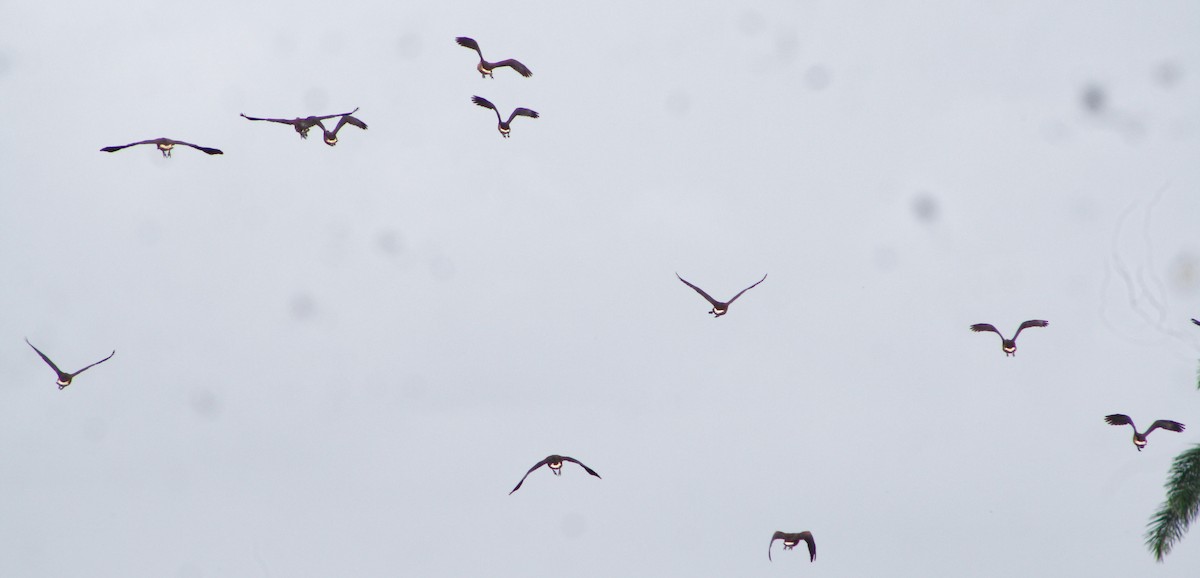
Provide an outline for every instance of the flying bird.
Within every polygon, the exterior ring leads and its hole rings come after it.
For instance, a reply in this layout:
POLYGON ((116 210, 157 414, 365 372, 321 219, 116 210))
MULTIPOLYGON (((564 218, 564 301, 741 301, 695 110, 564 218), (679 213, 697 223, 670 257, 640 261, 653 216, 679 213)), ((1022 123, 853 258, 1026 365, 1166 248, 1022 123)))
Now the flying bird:
POLYGON ((988 331, 993 332, 1000 336, 1002 340, 1002 348, 1007 356, 1015 356, 1016 346, 1016 340, 1022 330, 1031 327, 1046 327, 1049 321, 1041 320, 1028 320, 1020 324, 1016 332, 1011 339, 1006 338, 992 324, 983 323, 971 325, 970 328, 973 332, 981 332, 988 331))
POLYGON ((509 138, 511 130, 510 124, 516 116, 524 116, 532 118, 539 118, 539 113, 530 109, 524 108, 516 108, 510 115, 507 121, 503 119, 495 105, 486 99, 478 96, 473 96, 471 101, 479 106, 491 109, 495 112, 499 123, 497 128, 504 138, 509 138))
POLYGON ((581 462, 571 457, 555 455, 550 455, 530 468, 517 485, 510 491, 510 495, 519 489, 529 474, 536 470, 544 465, 550 468, 554 475, 559 476, 564 462, 570 462, 578 464, 590 474, 598 478, 602 478, 599 474, 581 462))
POLYGON ((1138 432, 1135 424, 1129 416, 1122 414, 1111 414, 1104 418, 1106 423, 1117 426, 1125 425, 1129 425, 1134 429, 1133 442, 1139 452, 1143 449, 1147 443, 1147 436, 1158 427, 1169 431, 1180 432, 1184 431, 1186 425, 1172 420, 1157 420, 1143 433, 1138 432))
POLYGON ((326 130, 323 125, 321 125, 324 135, 324 142, 330 146, 335 146, 338 141, 337 134, 345 124, 350 124, 363 130, 367 130, 367 125, 362 121, 348 114, 343 116, 338 122, 334 130, 330 131, 326 130))
POLYGON ((529 77, 533 74, 525 65, 514 59, 509 59, 496 62, 490 62, 484 59, 478 44, 474 39, 467 37, 457 37, 456 42, 460 45, 476 51, 479 56, 479 62, 476 69, 481 73, 482 78, 492 77, 494 80, 493 69, 507 66, 512 68, 525 77, 529 77))
POLYGON ((295 131, 299 134, 302 139, 306 139, 310 129, 316 126, 320 126, 324 132, 328 133, 325 129, 321 121, 339 117, 346 117, 358 111, 357 106, 354 110, 347 113, 289 119, 266 118, 250 117, 242 113, 239 115, 248 120, 255 121, 264 121, 292 125, 295 131))
POLYGON ((90 368, 111 359, 115 354, 115 350, 107 357, 101 360, 91 364, 73 373, 68 373, 64 372, 42 352, 36 348, 26 337, 26 341, 43 360, 47 364, 57 373, 57 383, 60 390, 70 385, 75 377, 90 368))
POLYGON ((806 542, 810 556, 810 562, 815 561, 816 551, 815 542, 812 534, 809 530, 797 533, 785 533, 781 531, 776 531, 773 536, 769 545, 768 556, 771 561, 771 548, 776 540, 784 540, 783 549, 788 550, 792 549, 801 541, 806 542))
POLYGON ((716 300, 700 288, 684 279, 676 273, 677 277, 685 284, 692 288, 703 297, 711 304, 712 308, 708 313, 714 315, 714 319, 727 313, 729 306, 738 298, 747 291, 755 287, 766 279, 767 275, 752 285, 742 290, 727 302, 721 302, 716 300))
POLYGON ((164 157, 171 157, 171 151, 177 145, 183 145, 197 149, 210 155, 215 155, 224 154, 221 150, 214 148, 204 147, 189 143, 166 138, 159 138, 155 139, 145 140, 123 145, 105 147, 99 150, 106 152, 115 152, 130 147, 145 144, 155 144, 164 157))

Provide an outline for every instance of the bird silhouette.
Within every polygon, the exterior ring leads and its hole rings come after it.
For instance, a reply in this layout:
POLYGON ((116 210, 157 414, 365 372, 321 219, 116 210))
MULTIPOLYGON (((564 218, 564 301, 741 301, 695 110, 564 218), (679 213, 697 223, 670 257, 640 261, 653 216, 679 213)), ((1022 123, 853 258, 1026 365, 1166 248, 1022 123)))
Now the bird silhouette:
POLYGON ((482 97, 478 96, 473 96, 471 101, 479 106, 493 110, 497 116, 498 122, 498 129, 504 138, 509 138, 511 130, 510 124, 516 116, 524 116, 532 118, 539 118, 539 113, 530 109, 524 108, 515 108, 506 121, 502 118, 499 111, 493 103, 482 97))
POLYGON ((519 489, 529 474, 543 466, 548 466, 556 476, 561 475, 561 469, 564 462, 570 462, 578 464, 590 474, 598 478, 602 478, 599 474, 581 462, 571 457, 555 455, 550 455, 533 466, 527 472, 509 494, 510 495, 519 489))
POLYGON ((460 45, 476 51, 479 57, 479 62, 476 69, 481 73, 482 78, 492 77, 494 80, 493 69, 503 67, 510 67, 525 77, 529 77, 533 74, 525 65, 514 59, 508 59, 496 62, 489 62, 483 56, 478 44, 474 39, 467 37, 457 37, 456 42, 460 45))
POLYGON ((1002 340, 1002 349, 1006 354, 1006 356, 1015 356, 1016 347, 1016 340, 1022 330, 1031 327, 1046 327, 1049 321, 1041 320, 1028 320, 1020 324, 1016 332, 1011 339, 1005 338, 1004 335, 991 324, 983 323, 971 325, 970 328, 973 332, 983 332, 988 331, 993 332, 1000 336, 1002 340))
POLYGON ((57 375, 57 383, 60 390, 70 385, 75 377, 92 367, 111 359, 115 354, 115 350, 107 357, 89 365, 72 373, 68 373, 63 371, 47 356, 35 346, 26 338, 26 341, 42 359, 48 365, 54 370, 57 375))
POLYGON ((783 549, 788 550, 792 549, 801 541, 806 542, 810 556, 810 562, 815 561, 816 551, 815 542, 812 534, 809 530, 797 533, 785 533, 781 531, 776 531, 773 536, 769 545, 768 556, 771 561, 771 548, 775 540, 784 540, 783 549))
POLYGON ((251 121, 264 121, 291 125, 302 139, 306 139, 311 128, 318 126, 328 135, 321 121, 339 117, 346 117, 356 112, 358 107, 347 113, 334 114, 321 116, 298 117, 293 119, 263 118, 255 117, 249 117, 243 113, 239 115, 251 121))
POLYGON ((182 145, 194 148, 210 155, 219 155, 224 153, 220 150, 215 148, 204 147, 187 142, 164 138, 151 139, 118 146, 110 146, 99 149, 104 152, 115 152, 130 147, 145 144, 154 144, 162 153, 163 157, 171 157, 172 149, 177 145, 182 145))
POLYGON ((710 296, 710 295, 700 288, 684 279, 676 273, 677 277, 685 284, 693 289, 703 297, 711 304, 712 308, 708 313, 714 315, 714 319, 726 314, 730 305, 743 294, 747 291, 755 287, 767 278, 766 274, 759 281, 744 289, 726 302, 720 302, 710 296))
POLYGON ((327 131, 322 124, 321 126, 324 133, 323 137, 325 143, 330 146, 335 146, 338 141, 337 134, 345 124, 350 124, 363 130, 367 130, 367 125, 362 121, 350 115, 344 115, 338 122, 333 131, 327 131))
POLYGON ((1139 433, 1134 423, 1130 417, 1124 414, 1111 414, 1104 418, 1106 423, 1117 426, 1126 425, 1130 425, 1134 430, 1133 443, 1140 453, 1147 443, 1147 436, 1153 431, 1158 428, 1176 432, 1182 432, 1185 428, 1184 424, 1171 420, 1157 420, 1143 433, 1139 433))

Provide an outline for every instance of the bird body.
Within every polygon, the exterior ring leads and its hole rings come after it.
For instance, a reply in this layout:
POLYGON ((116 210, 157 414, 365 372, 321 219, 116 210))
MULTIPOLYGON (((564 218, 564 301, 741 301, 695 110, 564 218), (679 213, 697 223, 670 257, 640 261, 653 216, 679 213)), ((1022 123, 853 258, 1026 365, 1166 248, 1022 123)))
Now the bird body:
POLYGON ((471 101, 479 106, 493 110, 497 117, 498 121, 498 130, 504 138, 509 138, 511 130, 511 122, 518 116, 524 116, 536 119, 540 117, 539 113, 530 109, 524 108, 515 108, 507 120, 503 119, 495 105, 483 97, 477 96, 473 96, 471 101))
POLYGON ((1020 324, 1016 332, 1011 339, 1007 338, 991 324, 982 323, 971 325, 970 328, 973 332, 983 332, 988 331, 993 332, 1000 336, 1002 340, 1002 349, 1007 356, 1015 356, 1016 346, 1016 340, 1022 330, 1031 327, 1046 327, 1049 321, 1041 320, 1028 320, 1020 324))
POLYGON ((1124 414, 1112 414, 1105 417, 1105 422, 1111 425, 1119 426, 1124 425, 1130 425, 1134 432, 1133 437, 1133 443, 1140 453, 1147 443, 1147 436, 1153 431, 1158 428, 1170 431, 1181 432, 1185 430, 1185 424, 1171 420, 1157 420, 1143 433, 1138 432, 1136 426, 1131 418, 1124 414))
POLYGON ((163 157, 170 157, 173 148, 177 145, 182 145, 191 147, 204 152, 209 155, 219 155, 224 153, 220 150, 215 148, 204 147, 182 141, 162 137, 160 138, 140 141, 124 145, 105 147, 99 150, 106 152, 115 152, 133 146, 145 144, 154 144, 162 153, 163 157))
POLYGON ((773 535, 770 543, 768 552, 769 560, 771 560, 771 547, 776 540, 783 540, 783 549, 788 550, 792 549, 801 541, 806 542, 810 556, 810 562, 815 561, 816 551, 815 542, 812 534, 809 530, 797 533, 787 533, 780 531, 776 531, 773 535))
POLYGON ((60 390, 70 385, 75 377, 92 367, 106 361, 115 355, 115 349, 110 355, 103 359, 87 366, 72 373, 68 373, 63 371, 41 351, 30 343, 26 337, 26 341, 42 359, 44 362, 54 370, 57 376, 56 382, 60 390))
POLYGON ((730 305, 738 298, 747 291, 755 287, 766 279, 767 275, 752 285, 742 290, 727 302, 721 302, 716 300, 700 288, 684 279, 676 273, 677 277, 685 284, 693 289, 708 301, 713 308, 707 313, 714 315, 714 319, 726 314, 730 305))
POLYGON ((510 495, 519 489, 529 474, 541 467, 546 466, 557 476, 561 475, 561 470, 565 461, 578 464, 589 474, 598 478, 602 478, 599 474, 581 462, 571 457, 556 455, 550 455, 530 468, 515 487, 510 491, 510 495))
POLYGON ((457 37, 456 41, 459 45, 476 51, 479 57, 479 62, 477 65, 477 71, 481 73, 482 78, 494 77, 493 73, 494 69, 502 67, 510 67, 525 77, 529 77, 533 74, 527 67, 520 62, 514 59, 508 59, 496 62, 489 62, 483 56, 478 44, 474 39, 467 37, 457 37))

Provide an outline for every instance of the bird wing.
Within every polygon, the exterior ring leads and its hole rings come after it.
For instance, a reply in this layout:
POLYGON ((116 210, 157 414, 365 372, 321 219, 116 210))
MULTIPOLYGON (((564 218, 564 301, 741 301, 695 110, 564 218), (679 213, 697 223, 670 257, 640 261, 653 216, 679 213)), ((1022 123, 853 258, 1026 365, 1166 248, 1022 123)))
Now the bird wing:
POLYGON ((476 51, 481 59, 483 58, 480 48, 478 44, 474 39, 467 37, 456 37, 456 41, 459 45, 476 51))
POLYGON ((563 460, 578 464, 586 470, 589 474, 602 479, 600 475, 596 472, 581 462, 573 458, 565 456, 561 456, 563 460))
POLYGON ((983 332, 988 331, 993 332, 1001 336, 1002 339, 1004 339, 1003 335, 991 324, 982 323, 970 325, 970 329, 974 332, 983 332))
POLYGON ((1112 414, 1105 416, 1104 421, 1110 425, 1118 426, 1123 425, 1129 425, 1134 428, 1135 434, 1137 431, 1136 426, 1130 417, 1124 414, 1112 414))
POLYGON ((771 540, 769 543, 769 548, 768 553, 769 561, 771 561, 771 549, 773 546, 774 541, 785 538, 785 533, 781 531, 776 531, 773 535, 771 540))
POLYGON ((693 284, 687 281, 680 276, 676 273, 678 278, 685 284, 692 288, 702 296, 715 307, 721 304, 701 289, 693 284))
POLYGON ((492 109, 495 113, 499 121, 503 120, 500 115, 495 105, 486 99, 482 97, 478 96, 473 96, 472 101, 477 105, 486 108, 492 109))
POLYGON ((297 123, 301 119, 285 119, 267 118, 249 117, 243 113, 239 113, 242 117, 252 121, 265 121, 293 125, 297 123))
POLYGON ((369 127, 361 120, 347 114, 342 116, 337 125, 334 132, 336 133, 343 125, 350 124, 358 128, 365 130, 369 127))
POLYGON ((727 306, 732 303, 745 292, 755 287, 766 279, 767 275, 764 273, 764 277, 757 282, 750 286, 744 289, 733 297, 727 302, 727 306))
POLYGON ((1194 324, 1199 325, 1200 325, 1200 320, 1198 320, 1194 318, 1191 319, 1191 320, 1194 324))
POLYGON ((75 376, 80 374, 90 368, 94 366, 104 362, 112 358, 116 354, 114 349, 110 355, 105 358, 101 360, 84 367, 84 368, 78 370, 70 375, 75 376))
POLYGON ((63 372, 42 352, 30 343, 26 337, 26 341, 43 360, 47 364, 61 377, 67 375, 63 372))
POLYGON ((1176 432, 1182 432, 1185 428, 1184 424, 1171 420, 1157 420, 1147 429, 1144 435, 1149 435, 1149 433, 1158 428, 1176 432))
POLYGON ((510 491, 509 495, 510 495, 519 489, 529 474, 541 467, 547 463, 549 458, 547 457, 539 462, 529 469, 516 486, 510 491))
POLYGON ((805 541, 807 544, 810 555, 810 562, 815 562, 816 550, 814 537, 810 531, 804 531, 798 534, 798 538, 805 541))
POLYGON ((1021 323, 1014 335, 1013 340, 1015 341, 1022 330, 1032 327, 1045 327, 1048 325, 1048 321, 1042 320, 1028 320, 1022 323, 1021 323))
POLYGON ((205 147, 181 141, 172 141, 177 145, 183 145, 188 146, 201 151, 209 155, 213 155, 224 154, 221 150, 214 148, 205 147))
POLYGON ((507 122, 511 123, 516 116, 524 116, 536 119, 540 117, 539 113, 530 109, 524 108, 515 108, 511 114, 507 122))
POLYGON ((345 117, 353 114, 359 110, 359 107, 356 107, 355 109, 347 113, 334 114, 315 117, 309 117, 318 120, 325 120, 337 117, 345 117))
POLYGON ((105 147, 99 150, 105 152, 114 152, 130 147, 145 144, 156 144, 158 139, 148 139, 150 140, 145 140, 127 144, 126 145, 112 146, 105 147))
POLYGON ((503 67, 507 66, 512 68, 525 77, 529 77, 533 74, 527 67, 520 62, 514 59, 507 59, 492 64, 493 68, 503 67))

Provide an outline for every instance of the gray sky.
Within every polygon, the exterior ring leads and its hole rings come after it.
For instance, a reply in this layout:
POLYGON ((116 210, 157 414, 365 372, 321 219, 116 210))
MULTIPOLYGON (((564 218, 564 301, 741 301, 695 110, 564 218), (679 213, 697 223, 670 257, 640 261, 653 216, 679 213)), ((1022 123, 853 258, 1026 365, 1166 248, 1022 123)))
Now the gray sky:
POLYGON ((1200 562, 1198 529, 1159 565, 1141 543, 1173 457, 1199 440, 1197 370, 1200 306, 1200 42, 1200 4, 1192 2, 945 2, 646 2, 567 3, 217 2, 185 4, 146 0, 111 5, 80 1, 0 3, 0 93, 9 111, 0 144, 0 532, 0 575, 29 577, 614 576, 1193 576, 1200 562), (344 129, 336 149, 279 125, 245 122, 237 113, 289 118, 356 108, 370 130, 344 129), (1185 434, 1156 433, 1143 453, 1101 417, 1114 412, 1193 425, 1185 434), (476 37, 489 59, 519 58, 535 72, 528 80, 505 68, 483 81, 457 35, 476 37), (990 321, 1007 333, 1028 318, 1050 319, 1051 327, 1024 332, 1015 359, 967 325, 990 321), (514 496, 506 495, 527 468, 551 452, 575 456, 605 476, 599 481, 570 464, 560 479, 538 470, 514 496), (22 339, 26 336, 66 368, 118 353, 63 391, 22 339), (470 104, 471 95, 540 111, 502 140, 490 112, 470 104), (106 154, 98 148, 162 136, 224 149, 219 157, 180 147, 169 161, 147 146, 106 154), (798 552, 763 551, 775 529, 815 532, 817 563, 798 552), (770 273, 716 322, 675 271, 722 299, 770 273), (1083 106, 1089 85, 1105 96, 1098 111, 1083 106))

